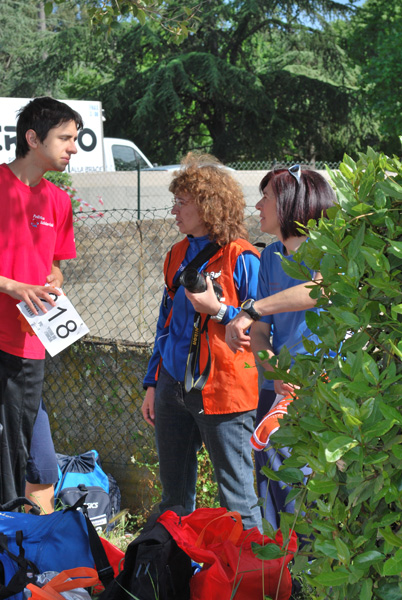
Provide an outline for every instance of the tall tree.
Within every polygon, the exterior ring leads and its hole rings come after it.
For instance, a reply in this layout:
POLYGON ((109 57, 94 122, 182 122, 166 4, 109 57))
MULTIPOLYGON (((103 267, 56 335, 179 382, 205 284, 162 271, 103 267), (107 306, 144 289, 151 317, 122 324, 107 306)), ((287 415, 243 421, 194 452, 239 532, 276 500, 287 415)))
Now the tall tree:
POLYGON ((400 153, 399 137, 402 133, 402 6, 399 0, 367 0, 363 6, 359 8, 350 24, 350 34, 348 40, 348 48, 354 59, 361 69, 359 84, 364 92, 370 107, 374 112, 380 124, 380 140, 382 149, 390 153, 400 153))
POLYGON ((317 158, 334 159, 340 158, 346 145, 352 144, 356 147, 357 131, 349 119, 355 102, 352 86, 354 82, 348 73, 345 54, 337 43, 336 32, 327 21, 334 14, 345 14, 345 7, 330 1, 306 1, 297 3, 260 0, 209 0, 203 4, 203 12, 196 34, 190 34, 178 49, 159 29, 149 24, 142 28, 131 26, 117 42, 121 60, 113 81, 103 89, 104 104, 113 116, 107 125, 120 134, 124 131, 141 142, 148 154, 162 161, 174 160, 190 147, 201 147, 209 150, 224 160, 280 158, 287 157, 307 161, 317 158), (114 111, 118 106, 131 118, 122 122, 114 111))
MULTIPOLYGON (((335 16, 346 16, 348 8, 332 0, 303 0, 296 4, 283 0, 206 0, 200 13, 196 32, 191 32, 179 47, 166 29, 150 17, 142 27, 132 17, 119 19, 106 37, 101 28, 90 28, 93 5, 108 6, 111 2, 98 3, 88 0, 80 2, 58 0, 58 8, 46 16, 46 31, 37 32, 37 1, 26 0, 32 11, 32 50, 13 54, 14 67, 2 87, 7 95, 27 95, 50 92, 55 96, 102 100, 106 113, 105 131, 107 135, 132 138, 157 162, 174 162, 189 149, 201 148, 212 152, 225 161, 244 159, 291 159, 307 162, 317 159, 334 160, 340 159, 346 147, 350 153, 365 146, 367 126, 363 111, 359 112, 355 72, 339 42, 343 39, 332 20, 335 16)), ((169 0, 170 10, 182 8, 179 0, 169 0)), ((5 0, 15 12, 19 3, 5 0)))

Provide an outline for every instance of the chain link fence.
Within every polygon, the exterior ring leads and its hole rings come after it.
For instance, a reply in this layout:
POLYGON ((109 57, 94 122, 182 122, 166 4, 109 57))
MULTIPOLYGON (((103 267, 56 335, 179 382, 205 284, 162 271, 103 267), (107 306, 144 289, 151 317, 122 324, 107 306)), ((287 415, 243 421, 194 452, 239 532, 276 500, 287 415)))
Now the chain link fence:
MULTIPOLYGON (((117 208, 97 210, 83 205, 75 214, 75 227, 77 258, 62 264, 65 281, 64 290, 91 331, 88 335, 55 357, 47 359, 44 392, 44 398, 48 409, 56 451, 67 454, 78 454, 93 448, 99 452, 104 469, 115 476, 122 491, 124 505, 135 511, 141 510, 149 505, 149 472, 146 466, 155 462, 153 429, 142 419, 141 406, 144 394, 142 383, 152 350, 163 287, 163 262, 168 249, 181 238, 170 212, 168 185, 172 174, 154 184, 165 208, 117 208)), ((250 241, 255 244, 271 242, 270 236, 261 233, 255 204, 259 198, 258 185, 266 170, 252 172, 248 179, 243 179, 243 188, 249 192, 245 219, 250 241)), ((102 175, 113 175, 121 179, 136 173, 100 173, 93 181, 102 194, 101 183, 102 175)), ((118 200, 119 185, 113 188, 114 200, 118 200)), ((76 187, 79 196, 84 188, 76 187)))
MULTIPOLYGON (((71 173, 74 188, 77 190, 77 196, 82 202, 82 210, 91 209, 94 215, 105 210, 120 209, 129 209, 135 211, 135 216, 137 220, 153 218, 155 209, 162 210, 170 203, 171 195, 168 190, 174 169, 165 169, 159 168, 155 170, 143 170, 119 172, 105 172, 71 173)), ((259 183, 268 170, 280 164, 275 162, 247 163, 242 162, 229 165, 233 170, 233 175, 241 185, 243 189, 247 205, 254 206, 260 197, 259 190, 259 183)), ((316 167, 327 179, 329 177, 324 163, 316 163, 316 167)), ((338 163, 330 163, 329 168, 334 169, 338 167, 338 163)), ((292 166, 290 162, 281 162, 281 166, 292 166)))

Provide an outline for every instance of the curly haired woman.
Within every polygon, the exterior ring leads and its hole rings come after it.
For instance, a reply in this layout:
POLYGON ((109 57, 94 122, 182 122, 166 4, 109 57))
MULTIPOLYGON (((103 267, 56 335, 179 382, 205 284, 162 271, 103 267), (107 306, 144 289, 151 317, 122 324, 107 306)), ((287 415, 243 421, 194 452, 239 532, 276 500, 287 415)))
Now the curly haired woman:
POLYGON ((259 254, 246 239, 247 233, 243 224, 245 202, 241 188, 228 170, 213 156, 190 154, 182 162, 180 170, 175 173, 169 189, 174 195, 172 213, 179 229, 186 237, 171 248, 166 257, 164 266, 165 288, 160 309, 154 350, 144 382, 146 394, 142 409, 145 420, 155 428, 163 491, 160 511, 180 504, 190 511, 195 509, 195 490, 197 474, 197 453, 204 442, 211 459, 218 484, 220 504, 241 514, 245 527, 261 526, 261 518, 254 489, 252 460, 249 439, 252 432, 258 395, 256 369, 245 369, 245 363, 254 361, 251 351, 234 356, 225 343, 225 326, 240 310, 241 302, 256 297, 259 265, 259 254), (190 292, 179 280, 184 269, 198 254, 196 270, 210 274, 200 277, 206 287, 204 292, 190 292), (219 300, 215 292, 218 284, 222 289, 219 300))

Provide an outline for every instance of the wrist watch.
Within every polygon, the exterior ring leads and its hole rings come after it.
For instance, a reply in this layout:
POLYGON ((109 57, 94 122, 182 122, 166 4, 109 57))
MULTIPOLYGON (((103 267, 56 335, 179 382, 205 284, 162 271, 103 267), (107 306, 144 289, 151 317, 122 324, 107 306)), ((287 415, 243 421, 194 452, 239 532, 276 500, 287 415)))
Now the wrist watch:
POLYGON ((227 307, 228 306, 222 303, 220 304, 220 308, 216 315, 211 316, 211 319, 218 322, 221 322, 223 318, 226 313, 227 307))
POLYGON ((246 299, 241 305, 241 309, 245 312, 255 321, 256 321, 260 320, 262 315, 259 313, 257 311, 254 307, 255 300, 253 299, 246 299))

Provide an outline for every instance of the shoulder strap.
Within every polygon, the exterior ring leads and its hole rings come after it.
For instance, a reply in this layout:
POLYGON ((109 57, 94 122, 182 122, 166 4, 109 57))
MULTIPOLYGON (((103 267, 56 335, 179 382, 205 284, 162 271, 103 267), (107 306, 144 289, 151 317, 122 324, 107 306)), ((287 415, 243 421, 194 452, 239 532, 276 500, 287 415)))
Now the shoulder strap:
POLYGON ((74 511, 80 509, 84 516, 87 528, 90 547, 94 560, 96 569, 100 579, 104 587, 114 578, 114 573, 98 534, 89 518, 87 509, 84 503, 88 493, 84 493, 76 502, 73 506, 65 508, 63 512, 74 511))
MULTIPOLYGON (((215 242, 210 242, 202 249, 184 269, 182 273, 188 269, 193 268, 198 269, 201 265, 210 260, 217 252, 221 247, 220 245, 215 242)), ((170 289, 168 286, 166 281, 165 281, 167 289, 173 296, 181 285, 179 281, 178 281, 177 285, 173 285, 170 289)), ((168 272, 169 266, 172 249, 169 254, 169 260, 167 270, 168 272)))

